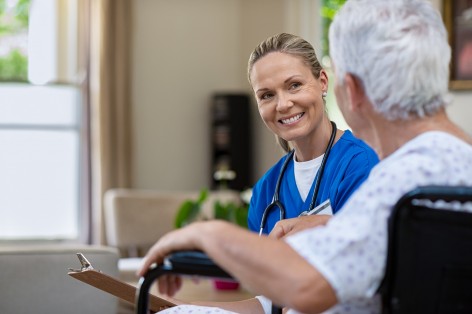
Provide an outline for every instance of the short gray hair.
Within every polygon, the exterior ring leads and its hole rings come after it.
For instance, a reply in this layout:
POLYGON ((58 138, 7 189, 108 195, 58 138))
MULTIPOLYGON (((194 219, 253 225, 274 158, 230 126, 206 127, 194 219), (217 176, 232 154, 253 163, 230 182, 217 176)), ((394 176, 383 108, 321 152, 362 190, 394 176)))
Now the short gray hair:
POLYGON ((354 75, 361 81, 366 92, 376 111, 382 114, 388 119, 406 119, 411 116, 421 116, 433 114, 447 104, 449 73, 449 64, 451 56, 451 50, 447 40, 447 33, 440 15, 429 2, 420 0, 348 0, 334 18, 329 33, 331 57, 333 61, 338 82, 342 85, 346 73, 354 75))

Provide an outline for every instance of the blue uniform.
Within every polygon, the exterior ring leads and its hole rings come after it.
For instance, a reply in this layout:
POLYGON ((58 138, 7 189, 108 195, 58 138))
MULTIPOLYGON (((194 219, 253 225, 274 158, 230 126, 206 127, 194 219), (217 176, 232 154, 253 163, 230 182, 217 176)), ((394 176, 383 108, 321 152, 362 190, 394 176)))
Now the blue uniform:
MULTIPOLYGON (((349 197, 368 176, 370 171, 379 161, 375 152, 361 140, 353 136, 348 129, 333 146, 326 162, 324 171, 316 201, 315 206, 329 199, 334 213, 338 211, 349 197)), ((266 207, 271 203, 275 190, 275 186, 283 164, 288 155, 283 157, 270 169, 264 175, 256 184, 253 189, 248 218, 248 228, 253 231, 259 231, 263 213, 266 207)), ((286 209, 285 218, 293 218, 309 208, 313 196, 316 177, 305 202, 302 200, 295 181, 294 168, 294 163, 292 158, 284 172, 279 191, 279 199, 286 209)), ((280 218, 280 213, 278 207, 271 209, 262 232, 269 233, 280 218)))

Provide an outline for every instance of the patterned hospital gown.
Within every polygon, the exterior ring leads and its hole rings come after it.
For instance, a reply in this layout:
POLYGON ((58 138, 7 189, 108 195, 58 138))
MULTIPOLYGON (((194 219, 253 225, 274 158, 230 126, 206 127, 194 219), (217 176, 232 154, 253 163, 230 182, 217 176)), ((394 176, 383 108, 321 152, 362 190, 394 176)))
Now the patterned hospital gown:
MULTIPOLYGON (((422 134, 411 140, 374 167, 365 183, 352 195, 338 215, 334 216, 326 226, 303 231, 287 238, 286 241, 308 261, 319 270, 335 290, 339 303, 325 313, 380 313, 380 299, 376 292, 383 276, 387 249, 387 220, 395 203, 402 195, 418 186, 427 185, 463 185, 472 186, 472 146, 446 133, 434 131, 422 134)), ((170 309, 163 313, 232 313, 213 308, 187 306, 170 309)), ((270 301, 264 298, 259 298, 262 302, 265 313, 270 313, 270 301)), ((299 313, 290 309, 289 314, 299 313)))

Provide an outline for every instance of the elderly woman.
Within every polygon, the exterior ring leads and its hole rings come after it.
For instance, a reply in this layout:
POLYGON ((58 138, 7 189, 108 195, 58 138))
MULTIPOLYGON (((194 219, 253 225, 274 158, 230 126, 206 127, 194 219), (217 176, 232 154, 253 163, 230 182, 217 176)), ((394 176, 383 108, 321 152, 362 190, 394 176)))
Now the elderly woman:
MULTIPOLYGON (((472 138, 450 120, 445 112, 450 54, 446 31, 441 18, 428 1, 414 0, 349 0, 337 14, 330 29, 330 50, 337 80, 335 90, 341 111, 355 134, 373 146, 381 159, 368 178, 351 196, 340 212, 324 226, 304 230, 281 240, 256 235, 221 221, 197 223, 171 233, 159 240, 148 253, 140 272, 141 276, 153 262, 161 262, 170 251, 186 249, 201 249, 251 290, 295 312, 312 313, 326 312, 345 313, 380 313, 380 299, 375 293, 384 275, 387 246, 387 220, 395 203, 402 195, 418 186, 431 184, 442 185, 472 185, 472 138)), ((233 304, 221 306, 229 310, 241 313, 262 313, 269 310, 263 303, 250 308, 243 302, 240 308, 233 304)), ((163 278, 159 280, 159 290, 172 294, 178 286, 173 278, 163 278)))

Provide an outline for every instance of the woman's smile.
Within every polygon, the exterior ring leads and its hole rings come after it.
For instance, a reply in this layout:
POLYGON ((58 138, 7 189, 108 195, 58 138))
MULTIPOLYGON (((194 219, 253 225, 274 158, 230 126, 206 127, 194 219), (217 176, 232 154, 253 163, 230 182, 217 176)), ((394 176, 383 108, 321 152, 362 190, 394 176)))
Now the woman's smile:
POLYGON ((297 114, 291 117, 285 118, 279 120, 277 121, 283 125, 289 125, 293 124, 297 122, 301 119, 304 114, 304 112, 297 114))

